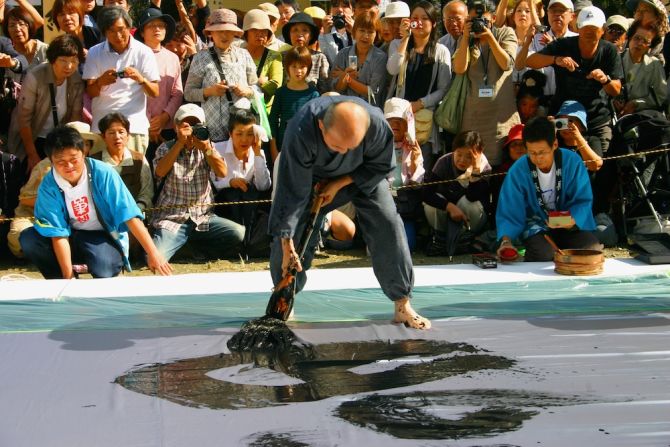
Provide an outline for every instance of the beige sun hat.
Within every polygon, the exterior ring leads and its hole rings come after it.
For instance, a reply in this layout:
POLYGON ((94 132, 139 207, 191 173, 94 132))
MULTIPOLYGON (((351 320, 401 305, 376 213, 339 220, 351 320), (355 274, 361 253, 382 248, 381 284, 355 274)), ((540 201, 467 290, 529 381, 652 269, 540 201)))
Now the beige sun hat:
POLYGON ((270 26, 270 22, 268 14, 262 10, 258 9, 251 9, 245 14, 243 22, 243 31, 247 31, 251 29, 263 29, 268 31, 272 34, 272 30, 270 26))
POLYGON ((65 125, 74 129, 77 130, 84 140, 92 140, 94 143, 99 141, 101 139, 100 134, 92 133, 90 129, 90 125, 84 122, 78 121, 73 121, 75 122, 70 122, 65 125))
POLYGON ((326 15, 326 12, 321 8, 317 6, 311 6, 306 8, 302 11, 309 15, 314 19, 323 20, 326 15))
POLYGON ((401 18, 410 18, 410 9, 407 3, 400 1, 396 1, 398 2, 389 3, 386 7, 385 13, 382 19, 401 18))
POLYGON ((272 18, 278 19, 280 18, 280 14, 278 8, 272 3, 263 3, 257 6, 257 8, 265 12, 269 17, 274 17, 272 18))
POLYGON ((233 31, 239 34, 239 36, 243 35, 243 30, 237 26, 237 15, 231 10, 222 8, 220 9, 214 10, 208 18, 206 26, 203 30, 208 32, 215 31, 233 31))

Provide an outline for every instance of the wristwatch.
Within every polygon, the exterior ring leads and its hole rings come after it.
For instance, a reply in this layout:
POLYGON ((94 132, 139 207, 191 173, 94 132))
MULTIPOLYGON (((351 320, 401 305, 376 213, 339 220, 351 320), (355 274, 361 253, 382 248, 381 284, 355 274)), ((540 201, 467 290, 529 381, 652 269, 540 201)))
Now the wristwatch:
POLYGON ((606 77, 606 82, 600 84, 603 86, 605 86, 612 82, 612 80, 610 76, 608 74, 606 77))

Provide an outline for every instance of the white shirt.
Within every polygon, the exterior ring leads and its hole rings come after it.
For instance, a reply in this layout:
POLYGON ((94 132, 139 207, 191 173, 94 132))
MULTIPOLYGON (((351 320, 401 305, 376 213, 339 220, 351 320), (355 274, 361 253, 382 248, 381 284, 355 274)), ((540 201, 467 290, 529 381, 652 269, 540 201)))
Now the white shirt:
POLYGON ((249 148, 247 154, 246 160, 239 160, 235 154, 231 138, 225 141, 214 143, 213 146, 225 160, 227 167, 227 174, 225 178, 217 177, 212 171, 211 175, 213 183, 217 191, 230 187, 230 180, 237 178, 242 178, 249 184, 253 183, 258 191, 265 191, 270 189, 271 185, 270 173, 268 169, 264 153, 262 150, 259 156, 254 156, 253 149, 249 148))
POLYGON ((65 179, 59 175, 57 171, 53 169, 54 179, 63 192, 67 210, 70 218, 69 222, 71 227, 76 230, 97 231, 104 230, 98 218, 89 185, 87 167, 85 166, 77 185, 73 186, 65 179))
MULTIPOLYGON (((57 115, 60 124, 67 111, 67 87, 68 81, 66 77, 64 82, 59 86, 55 86, 55 101, 57 109, 57 115)), ((47 119, 38 136, 44 138, 55 126, 53 119, 53 113, 50 109, 47 119)), ((50 100, 50 92, 49 94, 49 102, 50 100)))
POLYGON ((543 200, 546 206, 550 210, 556 210, 556 167, 554 162, 551 169, 548 173, 543 173, 540 169, 536 169, 538 175, 538 179, 543 200))
MULTIPOLYGON (((91 132, 99 133, 98 122, 101 118, 112 111, 124 114, 130 122, 130 133, 137 134, 148 134, 149 121, 146 115, 146 108, 147 98, 142 85, 129 78, 117 79, 115 83, 102 87, 99 95, 92 99, 92 119, 91 132)), ((129 45, 124 52, 120 54, 114 51, 106 40, 92 47, 88 53, 82 78, 86 80, 92 80, 101 76, 106 70, 113 69, 118 72, 128 67, 135 67, 147 81, 157 82, 161 79, 155 55, 151 49, 131 36, 129 45)))

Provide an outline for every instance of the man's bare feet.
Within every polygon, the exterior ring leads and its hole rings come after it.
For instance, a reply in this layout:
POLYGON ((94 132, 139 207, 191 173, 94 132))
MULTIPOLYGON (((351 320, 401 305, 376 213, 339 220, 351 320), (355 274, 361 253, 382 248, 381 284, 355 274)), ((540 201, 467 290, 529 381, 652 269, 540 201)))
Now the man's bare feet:
POLYGON ((417 329, 431 329, 431 321, 421 316, 414 310, 410 304, 409 298, 405 297, 394 302, 395 307, 394 322, 397 323, 402 323, 407 327, 417 329))

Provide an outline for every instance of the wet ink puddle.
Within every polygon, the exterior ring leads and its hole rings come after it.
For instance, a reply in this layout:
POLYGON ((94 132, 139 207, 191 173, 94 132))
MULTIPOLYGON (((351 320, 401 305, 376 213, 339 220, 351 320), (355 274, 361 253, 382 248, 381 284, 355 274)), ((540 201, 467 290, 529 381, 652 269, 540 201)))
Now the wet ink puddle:
MULTIPOLYGON (((509 390, 471 390, 416 392, 387 395, 371 394, 359 398, 354 395, 416 385, 484 370, 512 370, 515 361, 464 343, 451 343, 429 340, 371 341, 307 345, 294 340, 288 349, 266 352, 236 352, 139 367, 117 378, 114 382, 132 391, 165 399, 185 406, 218 409, 237 409, 260 408, 326 399, 337 396, 352 395, 352 399, 341 403, 334 411, 335 416, 352 424, 405 439, 456 439, 470 437, 485 437, 519 429, 523 422, 538 414, 540 408, 582 404, 592 402, 578 397, 509 390)), ((261 433, 250 445, 307 445, 293 438, 291 434, 261 433)))

